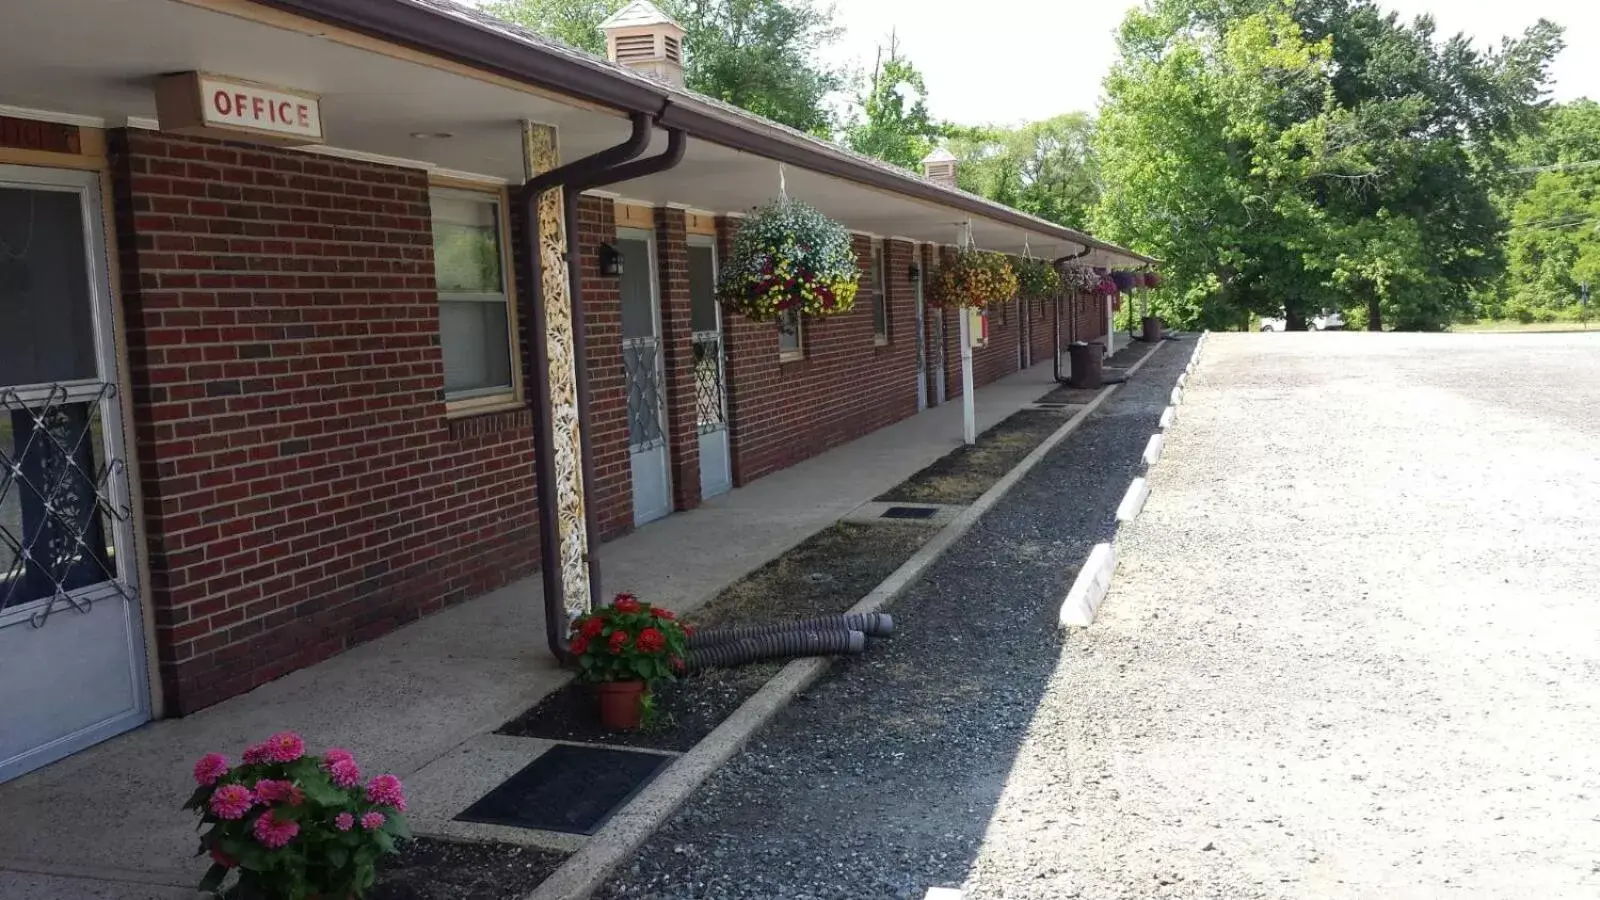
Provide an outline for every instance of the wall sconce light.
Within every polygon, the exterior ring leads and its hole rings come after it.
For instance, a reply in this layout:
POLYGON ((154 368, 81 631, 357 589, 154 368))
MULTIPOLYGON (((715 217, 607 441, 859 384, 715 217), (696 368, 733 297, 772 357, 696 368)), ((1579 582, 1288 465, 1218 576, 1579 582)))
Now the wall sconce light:
POLYGON ((914 263, 909 266, 908 274, 909 280, 916 280, 920 278, 921 274, 920 267, 914 263))
POLYGON ((610 244, 602 244, 599 249, 600 271, 603 277, 619 277, 623 275, 624 271, 623 257, 616 247, 610 244))

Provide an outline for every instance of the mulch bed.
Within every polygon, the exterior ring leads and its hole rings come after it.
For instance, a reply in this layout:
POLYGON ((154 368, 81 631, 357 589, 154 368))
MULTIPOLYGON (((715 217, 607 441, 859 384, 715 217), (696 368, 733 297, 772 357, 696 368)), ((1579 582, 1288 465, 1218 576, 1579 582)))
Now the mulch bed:
MULTIPOLYGON (((706 605, 684 617, 698 627, 778 619, 796 619, 843 612, 855 604, 916 552, 938 529, 897 524, 839 523, 817 534, 733 584, 706 605)), ((681 752, 691 749, 755 693, 782 667, 781 661, 699 672, 681 681, 664 684, 655 690, 656 721, 643 731, 626 733, 608 732, 600 727, 592 685, 573 681, 547 696, 536 706, 500 728, 500 734, 681 752)))
POLYGON ((418 838, 404 843, 399 854, 381 867, 376 883, 367 896, 368 900, 520 900, 552 874, 568 855, 546 849, 499 843, 465 843, 426 838, 418 838))
MULTIPOLYGON (((904 502, 950 504, 971 504, 1075 413, 1077 409, 1065 408, 1057 410, 1024 410, 1016 413, 981 434, 974 445, 960 447, 931 464, 894 488, 876 498, 880 502, 904 502)), ((1046 402, 1074 402, 1070 400, 1052 400, 1047 397, 1046 402)))

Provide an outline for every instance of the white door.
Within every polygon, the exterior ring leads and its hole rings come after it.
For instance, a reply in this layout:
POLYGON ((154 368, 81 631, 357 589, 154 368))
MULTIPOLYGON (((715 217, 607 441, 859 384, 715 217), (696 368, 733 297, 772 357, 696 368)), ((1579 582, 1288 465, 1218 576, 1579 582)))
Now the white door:
POLYGON ((635 525, 642 524, 667 516, 672 510, 664 387, 665 378, 661 347, 661 322, 653 233, 645 230, 618 229, 618 244, 622 259, 621 296, 622 353, 625 370, 635 525))
POLYGON ((924 291, 924 277, 919 264, 914 279, 915 306, 917 382, 918 410, 922 411, 928 408, 928 364, 926 314, 924 291))
POLYGON ((0 165, 0 782, 143 723, 150 714, 122 422, 98 175, 94 173, 0 165))
POLYGON ((708 235, 690 235, 688 239, 688 259, 693 357, 701 489, 702 499, 725 493, 732 488, 731 463, 727 415, 727 399, 721 313, 715 294, 717 267, 714 239, 708 235))

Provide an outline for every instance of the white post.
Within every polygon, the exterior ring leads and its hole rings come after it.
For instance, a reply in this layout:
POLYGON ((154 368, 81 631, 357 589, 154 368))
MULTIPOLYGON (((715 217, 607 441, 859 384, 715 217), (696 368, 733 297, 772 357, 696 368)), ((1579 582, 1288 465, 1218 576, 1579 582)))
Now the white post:
POLYGON ((971 326, 971 312, 965 308, 959 308, 959 334, 962 376, 963 430, 964 444, 973 445, 976 439, 975 406, 973 379, 973 360, 971 326))

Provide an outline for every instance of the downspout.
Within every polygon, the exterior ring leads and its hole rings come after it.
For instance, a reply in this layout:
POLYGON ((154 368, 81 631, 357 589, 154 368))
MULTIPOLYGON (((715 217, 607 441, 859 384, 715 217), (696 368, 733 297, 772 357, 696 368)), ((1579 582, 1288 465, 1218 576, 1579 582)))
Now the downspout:
POLYGON ((585 493, 585 528, 588 550, 585 560, 589 578, 592 605, 597 603, 600 587, 597 529, 593 504, 586 501, 594 483, 591 447, 586 342, 581 289, 581 253, 577 219, 579 196, 585 190, 670 169, 682 159, 685 141, 682 131, 670 131, 667 152, 647 160, 635 160, 650 144, 655 117, 641 111, 632 115, 632 132, 627 141, 530 178, 522 190, 532 282, 532 376, 536 407, 534 429, 542 578, 547 642, 553 654, 564 661, 568 659, 565 596, 561 570, 553 424, 550 399, 548 338, 544 330, 545 312, 537 205, 542 194, 557 187, 563 188, 563 209, 574 347, 574 372, 581 442, 581 468, 585 493))
MULTIPOLYGON (((1061 307, 1061 298, 1058 297, 1055 304, 1055 312, 1053 328, 1053 375, 1056 383, 1064 384, 1068 381, 1062 377, 1060 362, 1061 349, 1060 345, 1062 312, 1061 307)), ((1058 258, 1052 264, 1058 267, 1089 255, 1092 251, 1091 247, 1085 246, 1083 250, 1078 253, 1058 258)), ((1075 317, 1072 325, 1075 329, 1075 317)))

